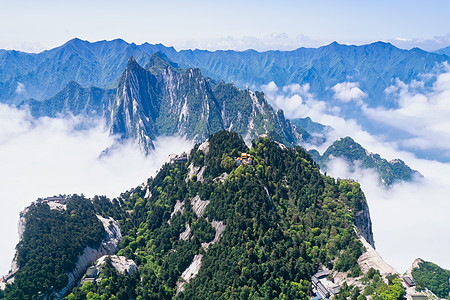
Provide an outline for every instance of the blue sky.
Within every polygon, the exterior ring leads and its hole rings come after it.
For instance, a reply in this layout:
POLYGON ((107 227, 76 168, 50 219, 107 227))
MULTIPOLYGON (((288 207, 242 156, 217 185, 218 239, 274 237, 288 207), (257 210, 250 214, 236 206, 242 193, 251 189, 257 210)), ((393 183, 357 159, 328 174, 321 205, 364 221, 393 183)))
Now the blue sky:
POLYGON ((34 1, 0 1, 2 9, 0 13, 0 48, 30 51, 37 51, 57 46, 74 37, 92 41, 119 38, 139 44, 145 42, 173 45, 178 49, 184 48, 219 49, 236 49, 241 50, 252 48, 259 50, 276 49, 294 49, 301 46, 314 47, 330 43, 335 40, 341 43, 361 44, 379 40, 390 41, 403 48, 418 46, 427 50, 433 50, 450 45, 450 20, 447 15, 450 10, 450 1, 444 0, 422 1, 363 1, 359 0, 279 1, 175 1, 119 1, 113 0, 85 1, 56 1, 52 0, 34 1))

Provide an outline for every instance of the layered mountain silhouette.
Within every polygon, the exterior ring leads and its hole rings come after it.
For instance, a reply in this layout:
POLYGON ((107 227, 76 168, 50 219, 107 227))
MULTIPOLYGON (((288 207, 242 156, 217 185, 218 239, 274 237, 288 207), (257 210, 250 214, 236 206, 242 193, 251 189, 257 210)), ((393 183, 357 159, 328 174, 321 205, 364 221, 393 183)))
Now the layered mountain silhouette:
POLYGON ((71 81, 75 81, 84 87, 96 86, 106 88, 117 85, 117 79, 125 68, 129 57, 133 56, 140 65, 146 65, 153 53, 162 52, 172 61, 185 68, 200 68, 206 76, 227 82, 233 81, 237 87, 243 88, 247 85, 256 87, 273 81, 280 87, 294 83, 299 84, 309 83, 311 92, 320 99, 333 101, 334 92, 330 89, 338 83, 347 81, 358 82, 361 89, 367 93, 366 103, 372 106, 381 105, 387 107, 396 106, 395 101, 386 97, 384 90, 397 78, 407 83, 414 79, 418 79, 420 74, 429 72, 449 59, 447 50, 443 49, 437 53, 431 53, 415 48, 411 50, 402 50, 388 43, 380 42, 359 46, 350 46, 334 43, 318 48, 301 48, 291 51, 276 51, 258 52, 253 50, 243 51, 219 51, 187 50, 177 51, 173 48, 159 44, 153 45, 146 43, 141 45, 131 44, 119 39, 111 41, 101 41, 92 43, 78 39, 74 39, 59 47, 36 54, 13 51, 0 51, 0 102, 16 103, 29 98, 43 100, 54 96, 71 81))

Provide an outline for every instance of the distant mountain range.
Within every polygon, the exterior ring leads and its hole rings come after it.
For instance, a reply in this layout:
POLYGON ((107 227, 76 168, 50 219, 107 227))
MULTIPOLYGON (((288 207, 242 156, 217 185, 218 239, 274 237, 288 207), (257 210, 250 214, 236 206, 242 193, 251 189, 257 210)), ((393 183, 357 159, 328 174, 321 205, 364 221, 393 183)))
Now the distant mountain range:
POLYGON ((101 41, 92 43, 78 39, 74 39, 61 46, 38 54, 0 50, 0 102, 16 103, 29 98, 43 100, 54 96, 71 81, 77 82, 83 87, 87 88, 93 86, 108 88, 117 86, 117 79, 125 68, 129 57, 133 56, 141 66, 148 63, 152 54, 156 52, 162 52, 172 61, 184 68, 200 68, 205 75, 212 78, 229 82, 233 81, 236 86, 242 88, 246 86, 255 87, 274 81, 279 87, 294 83, 310 85, 310 91, 322 100, 335 101, 332 87, 341 82, 358 82, 360 87, 367 95, 365 102, 371 106, 379 106, 392 107, 396 105, 395 101, 386 97, 384 91, 397 78, 407 83, 414 79, 418 79, 420 74, 431 71, 449 59, 449 49, 445 48, 433 54, 416 48, 408 51, 399 49, 388 43, 379 42, 361 46, 350 46, 334 43, 318 48, 301 48, 291 51, 276 51, 258 52, 253 50, 243 51, 219 51, 187 50, 177 51, 173 48, 159 44, 153 45, 146 43, 141 45, 131 44, 119 39, 111 41, 101 41))

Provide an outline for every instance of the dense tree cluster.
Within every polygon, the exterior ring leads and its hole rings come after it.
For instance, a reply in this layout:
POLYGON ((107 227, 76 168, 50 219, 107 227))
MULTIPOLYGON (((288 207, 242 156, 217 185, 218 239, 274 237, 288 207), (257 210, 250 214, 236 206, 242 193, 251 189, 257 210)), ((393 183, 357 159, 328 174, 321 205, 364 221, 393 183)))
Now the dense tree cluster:
POLYGON ((413 268, 412 275, 417 285, 417 289, 421 290, 427 288, 439 297, 444 298, 450 299, 450 271, 444 269, 433 263, 424 261, 419 264, 419 268, 413 268))
POLYGON ((138 272, 134 272, 131 274, 120 274, 112 265, 111 260, 108 256, 100 269, 100 275, 96 282, 97 283, 86 282, 80 287, 75 288, 66 298, 68 300, 81 300, 85 299, 94 300, 122 300, 135 299, 136 296, 133 288, 139 280, 139 276, 138 272))
POLYGON ((19 268, 15 276, 13 284, 8 286, 5 292, 6 299, 35 299, 51 295, 65 286, 69 280, 66 273, 73 269, 79 257, 86 246, 98 247, 105 234, 104 227, 95 215, 94 208, 91 201, 80 196, 74 195, 67 201, 65 210, 52 209, 44 202, 32 203, 25 215, 26 229, 17 247, 17 261, 19 268))
POLYGON ((350 286, 350 287, 345 284, 342 286, 340 294, 336 298, 336 300, 347 299, 351 298, 353 300, 364 300, 368 297, 375 300, 399 300, 404 299, 405 292, 402 286, 401 279, 397 275, 393 275, 387 276, 388 282, 389 283, 385 283, 378 270, 371 268, 360 280, 365 287, 362 292, 358 287, 350 286))

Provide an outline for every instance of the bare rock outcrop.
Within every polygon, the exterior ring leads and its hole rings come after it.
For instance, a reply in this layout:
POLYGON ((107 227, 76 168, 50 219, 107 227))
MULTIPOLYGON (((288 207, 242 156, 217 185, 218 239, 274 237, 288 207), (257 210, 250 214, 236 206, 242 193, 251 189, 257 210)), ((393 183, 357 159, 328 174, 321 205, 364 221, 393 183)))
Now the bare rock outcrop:
POLYGON ((71 272, 67 273, 68 279, 68 284, 61 290, 54 294, 55 299, 63 299, 67 292, 71 290, 86 271, 89 266, 93 264, 96 260, 105 255, 116 254, 120 240, 122 236, 120 231, 119 222, 111 218, 104 218, 98 215, 96 216, 102 223, 106 232, 105 237, 97 249, 88 246, 84 250, 81 256, 79 257, 75 267, 71 272))
POLYGON ((405 273, 405 275, 410 277, 413 278, 412 274, 412 270, 416 268, 419 268, 419 264, 423 263, 424 261, 422 259, 418 258, 416 258, 411 266, 405 273))
POLYGON ((198 147, 198 151, 199 150, 203 152, 205 156, 207 156, 209 152, 209 142, 207 141, 203 143, 198 147))
POLYGON ((203 255, 202 254, 198 254, 196 255, 195 255, 192 262, 187 269, 183 272, 181 276, 181 280, 176 283, 177 287, 177 294, 185 289, 183 287, 185 283, 189 283, 189 281, 197 275, 200 269, 202 263, 202 259, 203 255))
POLYGON ((372 246, 368 243, 364 237, 360 235, 359 238, 366 250, 358 259, 358 263, 360 267, 362 272, 365 273, 371 268, 379 271, 381 275, 390 274, 399 274, 393 267, 386 263, 372 246))
POLYGON ((225 172, 223 173, 219 176, 213 179, 214 182, 218 182, 219 181, 223 183, 229 175, 227 172, 225 172))
POLYGON ((179 212, 182 214, 183 214, 184 210, 184 202, 182 202, 179 200, 177 200, 173 211, 170 216, 169 221, 168 219, 167 223, 170 224, 170 219, 179 212))
POLYGON ((180 233, 179 238, 181 240, 186 240, 184 241, 188 240, 191 232, 191 229, 189 223, 186 222, 185 224, 185 228, 186 228, 184 232, 180 233))
POLYGON ((112 266, 119 272, 123 274, 128 273, 126 274, 130 274, 136 271, 137 271, 137 266, 135 262, 131 259, 127 259, 127 258, 123 256, 111 255, 105 255, 101 257, 98 260, 96 265, 99 267, 103 264, 105 263, 107 257, 110 257, 112 266))
POLYGON ((196 195, 196 196, 190 199, 191 204, 192 208, 196 214, 198 218, 202 217, 206 208, 210 201, 208 200, 201 200, 199 195, 196 195))
POLYGON ((222 221, 218 221, 214 220, 211 223, 212 227, 215 228, 215 235, 214 239, 210 242, 208 243, 202 243, 202 246, 205 251, 207 251, 210 245, 214 244, 219 241, 226 227, 226 225, 224 225, 222 221))
POLYGON ((202 182, 204 181, 203 175, 206 169, 206 166, 201 167, 196 167, 191 163, 188 167, 188 173, 185 180, 187 184, 194 174, 195 176, 196 174, 198 182, 199 181, 202 182))

